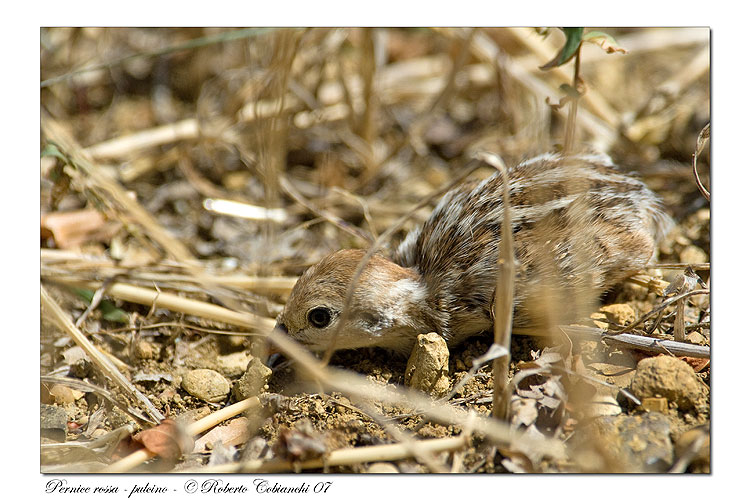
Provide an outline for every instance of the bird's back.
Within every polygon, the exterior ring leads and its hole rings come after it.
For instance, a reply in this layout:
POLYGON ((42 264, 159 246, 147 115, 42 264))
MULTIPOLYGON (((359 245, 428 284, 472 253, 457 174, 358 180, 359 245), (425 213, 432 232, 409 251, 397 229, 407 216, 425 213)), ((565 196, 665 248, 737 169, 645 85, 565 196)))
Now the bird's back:
MULTIPOLYGON (((657 242, 670 225, 670 219, 662 210, 658 199, 642 182, 618 171, 606 155, 580 155, 574 156, 544 155, 520 164, 509 171, 511 215, 516 262, 514 326, 532 326, 572 321, 593 304, 604 291, 645 266, 654 254, 657 242)), ((453 344, 491 327, 497 263, 503 216, 502 177, 496 174, 480 182, 469 182, 446 194, 425 223, 413 230, 398 248, 394 259, 397 264, 416 269, 427 285, 432 308, 438 313, 443 335, 453 344)))

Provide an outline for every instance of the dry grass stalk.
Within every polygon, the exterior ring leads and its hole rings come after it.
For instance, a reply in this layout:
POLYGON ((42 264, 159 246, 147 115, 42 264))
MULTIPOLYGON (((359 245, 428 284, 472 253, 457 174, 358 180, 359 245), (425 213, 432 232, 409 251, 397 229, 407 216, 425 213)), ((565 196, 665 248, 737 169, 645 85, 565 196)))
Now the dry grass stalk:
POLYGON ((173 123, 164 125, 108 140, 89 147, 83 151, 95 159, 109 159, 129 156, 139 151, 174 142, 197 139, 200 132, 198 120, 194 118, 190 118, 173 123))
POLYGON ((43 278, 71 278, 71 273, 76 273, 75 279, 86 280, 101 280, 125 275, 129 280, 148 282, 157 282, 165 286, 172 286, 177 289, 181 283, 193 283, 200 286, 207 281, 219 286, 251 291, 256 293, 286 296, 290 293, 298 278, 281 276, 269 277, 248 276, 238 272, 226 275, 208 274, 199 276, 182 274, 184 267, 176 263, 165 262, 152 268, 141 266, 125 266, 106 257, 64 250, 50 249, 41 249, 41 273, 43 278))
POLYGON ((114 407, 118 408, 131 417, 135 421, 143 425, 149 426, 153 423, 145 419, 137 412, 133 411, 126 405, 119 401, 110 391, 106 389, 87 382, 83 380, 67 377, 46 375, 42 375, 39 380, 44 384, 60 384, 82 392, 93 393, 108 401, 114 407))
POLYGON ((155 423, 161 421, 164 417, 148 398, 141 393, 114 365, 99 349, 95 347, 73 323, 57 303, 47 292, 45 288, 41 285, 41 301, 42 305, 60 329, 67 333, 74 341, 89 357, 94 365, 109 379, 116 384, 128 395, 143 405, 145 410, 151 417, 155 423))
POLYGON ((710 122, 702 129, 696 142, 695 151, 692 158, 693 175, 699 190, 706 200, 710 202, 710 193, 703 185, 697 171, 697 161, 705 146, 710 137, 710 122))
MULTIPOLYGON (((174 294, 134 286, 122 283, 115 283, 107 287, 106 294, 115 298, 149 306, 154 306, 229 324, 265 331, 274 327, 275 321, 271 319, 255 315, 248 312, 237 312, 223 307, 197 300, 185 298, 174 294)), ((54 281, 93 290, 99 289, 101 283, 71 279, 65 280, 58 278, 54 281)))
POLYGON ((667 282, 658 278, 644 274, 639 274, 628 278, 628 282, 641 286, 658 295, 662 295, 669 285, 669 282, 667 282))
POLYGON ((511 395, 508 389, 508 374, 510 359, 510 346, 513 317, 515 266, 515 256, 513 248, 513 233, 511 223, 511 210, 508 172, 502 158, 497 155, 486 153, 478 155, 480 159, 497 169, 501 173, 503 180, 503 189, 502 198, 503 202, 502 239, 498 254, 497 267, 497 282, 494 300, 494 344, 502 347, 506 354, 498 357, 493 361, 493 371, 494 383, 492 415, 496 418, 507 421, 511 395))
MULTIPOLYGON (((223 421, 260 406, 260 400, 256 397, 251 397, 212 413, 189 425, 185 428, 185 432, 188 436, 192 437, 202 433, 214 427, 223 421)), ((128 472, 139 465, 155 456, 155 454, 144 448, 133 453, 111 464, 101 472, 112 473, 121 473, 128 472)))
POLYGON ((292 463, 286 460, 276 459, 266 461, 260 460, 255 460, 234 464, 229 464, 186 471, 188 473, 270 473, 285 472, 295 470, 318 469, 328 467, 353 465, 366 463, 403 460, 414 457, 416 453, 427 456, 447 451, 454 451, 464 449, 468 444, 464 436, 418 441, 411 446, 401 443, 333 450, 327 457, 292 463))
MULTIPOLYGON (((707 45, 706 28, 670 28, 651 28, 644 30, 640 30, 618 37, 618 41, 621 46, 627 48, 629 54, 633 56, 640 56, 650 52, 659 52, 671 49, 677 49, 694 45, 707 45)), ((611 58, 610 54, 602 50, 591 50, 586 57, 587 64, 611 58)))
POLYGON ((338 228, 346 232, 368 244, 373 244, 373 238, 358 227, 352 225, 328 211, 324 209, 315 206, 304 197, 292 184, 287 178, 280 174, 279 180, 280 188, 298 203, 313 213, 324 219, 338 228))

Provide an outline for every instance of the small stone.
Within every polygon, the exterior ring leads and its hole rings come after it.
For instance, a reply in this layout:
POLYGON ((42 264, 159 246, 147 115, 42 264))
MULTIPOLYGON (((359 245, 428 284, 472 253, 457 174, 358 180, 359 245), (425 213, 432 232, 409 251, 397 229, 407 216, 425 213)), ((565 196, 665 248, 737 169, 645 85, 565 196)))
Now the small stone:
POLYGON ((609 321, 623 326, 631 323, 635 321, 636 317, 635 311, 633 309, 629 304, 612 304, 610 305, 602 306, 599 310, 599 312, 603 313, 609 321))
POLYGON ((241 376, 245 372, 252 357, 244 352, 241 351, 230 354, 217 357, 217 368, 225 377, 234 378, 241 376))
POLYGON ((449 351, 445 339, 436 333, 427 333, 419 336, 407 363, 405 378, 406 385, 417 389, 437 397, 445 395, 450 389, 450 380, 448 376, 449 360, 449 351))
POLYGON ((243 400, 255 396, 268 389, 267 383, 272 374, 272 370, 263 364, 259 358, 252 357, 247 366, 247 368, 241 378, 234 384, 233 393, 237 400, 243 400))
POLYGON ((191 395, 199 399, 209 402, 219 402, 224 400, 229 393, 231 388, 229 381, 219 373, 213 370, 207 369, 197 369, 191 371, 186 374, 182 381, 182 388, 191 395))
POLYGON ((394 473, 400 473, 399 469, 394 465, 390 463, 384 462, 377 462, 370 465, 366 468, 366 473, 387 473, 385 474, 394 473))
POLYGON ((609 327, 609 323, 608 323, 606 314, 599 312, 595 312, 590 315, 590 318, 593 322, 595 326, 603 330, 607 330, 609 327))
POLYGON ((61 407, 52 405, 40 404, 40 418, 41 436, 57 442, 64 442, 66 438, 67 426, 68 419, 66 411, 61 407))
POLYGON ((83 397, 85 393, 60 384, 56 384, 50 389, 49 393, 54 397, 55 401, 60 404, 71 403, 83 397))
POLYGON ((670 436, 670 425, 669 420, 665 415, 658 413, 647 413, 642 415, 634 416, 623 415, 602 417, 595 420, 592 427, 593 433, 585 432, 581 433, 581 439, 594 438, 593 442, 606 443, 607 451, 612 454, 611 466, 615 466, 619 470, 611 470, 607 472, 665 472, 672 464, 674 455, 672 443, 670 436))
POLYGON ((668 402, 666 398, 660 397, 650 397, 644 398, 641 402, 641 406, 643 410, 647 412, 651 412, 666 413, 668 409, 668 402))
POLYGON ((705 343, 705 337, 700 333, 696 331, 693 331, 686 335, 686 340, 691 343, 700 345, 705 343))
POLYGON ((698 408, 706 404, 708 390, 699 381, 690 365, 679 359, 665 355, 643 359, 638 363, 635 375, 631 384, 631 390, 636 397, 642 400, 651 397, 663 397, 674 403, 682 410, 688 410, 692 408, 698 408))
POLYGON ((156 359, 159 355, 160 350, 159 346, 151 342, 142 339, 136 343, 134 353, 135 351, 135 356, 139 359, 147 360, 150 359, 156 359))
POLYGON ((91 433, 91 437, 92 439, 96 439, 104 436, 109 432, 105 429, 101 428, 97 428, 91 433))
POLYGON ((689 245, 680 252, 679 256, 682 263, 695 264, 702 264, 708 262, 708 257, 705 251, 698 247, 694 245, 689 245))

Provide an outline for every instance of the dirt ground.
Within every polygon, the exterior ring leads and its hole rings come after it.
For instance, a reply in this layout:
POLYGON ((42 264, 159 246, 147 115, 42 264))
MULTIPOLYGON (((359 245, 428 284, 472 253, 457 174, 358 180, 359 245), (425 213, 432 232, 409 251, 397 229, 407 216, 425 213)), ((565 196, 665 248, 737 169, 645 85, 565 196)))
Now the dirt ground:
MULTIPOLYGON (((259 384, 260 406, 241 417, 243 431, 219 444, 183 448, 178 457, 155 458, 133 471, 189 470, 234 462, 285 460, 292 472, 306 459, 331 456, 337 450, 402 442, 409 436, 424 440, 470 435, 464 447, 425 458, 358 462, 310 469, 331 472, 667 472, 709 472, 710 364, 705 358, 632 349, 614 341, 512 336, 509 378, 514 384, 510 424, 519 434, 562 443, 565 454, 554 456, 494 440, 490 434, 439 421, 413 407, 368 400, 317 384, 285 356, 271 357, 272 374, 250 376, 251 359, 267 360, 262 329, 243 328, 205 315, 108 294, 91 298, 97 288, 123 283, 250 313, 272 322, 281 310, 294 278, 329 252, 341 248, 365 248, 422 198, 451 179, 477 150, 495 151, 509 164, 561 147, 568 112, 550 107, 564 96, 559 86, 572 80, 573 62, 548 72, 539 69, 564 43, 559 29, 545 37, 530 29, 276 29, 42 29, 41 278, 46 291, 83 333, 163 415, 186 424, 237 401, 242 377, 259 384), (208 198, 279 210, 281 220, 241 218, 209 210, 208 198), (195 279, 190 267, 212 277, 292 278, 276 286, 195 279), (219 396, 200 396, 185 380, 214 371, 219 396), (95 69, 57 78, 93 64, 95 69)), ((708 58, 708 29, 607 29, 628 52, 609 54, 593 44, 584 44, 580 72, 586 86, 576 121, 576 144, 607 151, 624 170, 633 172, 661 197, 676 226, 658 248, 657 265, 642 272, 664 284, 676 281, 691 264, 705 287, 710 286, 710 210, 694 181, 691 163, 698 137, 710 117, 709 68, 695 63, 708 58)), ((40 336, 42 467, 45 471, 99 471, 137 447, 129 436, 152 425, 146 408, 105 375, 45 308, 40 336), (130 424, 123 436, 112 432, 130 424)), ((630 334, 673 341, 677 305, 636 323, 666 300, 656 289, 630 282, 615 284, 581 325, 615 332, 631 324, 630 334)), ((465 383, 443 403, 490 418, 494 383, 491 362, 471 371, 472 363, 493 345, 489 332, 452 349, 446 375, 452 387, 465 383)), ((336 352, 328 365, 358 374, 381 388, 404 387, 408 359, 380 348, 336 352)), ((696 293, 683 302, 687 345, 710 346, 710 295, 696 293)), ((393 249, 409 230, 428 216, 437 198, 395 233, 385 250, 393 249)), ((702 182, 710 191, 708 146, 696 163, 702 182)), ((471 175, 482 179, 493 172, 488 167, 471 175)))

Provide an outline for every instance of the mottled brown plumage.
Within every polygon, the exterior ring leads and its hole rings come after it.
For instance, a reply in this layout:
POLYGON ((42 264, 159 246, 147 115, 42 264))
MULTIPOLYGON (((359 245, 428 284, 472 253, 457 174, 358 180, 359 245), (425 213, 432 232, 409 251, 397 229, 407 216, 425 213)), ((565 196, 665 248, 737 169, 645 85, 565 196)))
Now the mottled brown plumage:
MULTIPOLYGON (((515 308, 513 322, 515 327, 538 327, 572 321, 588 311, 603 292, 645 266, 654 255, 656 244, 671 223, 654 194, 640 181, 619 172, 605 155, 542 155, 510 169, 510 198, 515 257, 518 263, 515 284, 515 308)), ((502 177, 494 175, 482 181, 467 182, 445 195, 426 222, 409 233, 391 260, 377 256, 368 263, 355 291, 351 311, 336 340, 336 349, 379 346, 407 353, 420 333, 435 331, 444 337, 451 346, 492 327, 492 310, 497 277, 496 268, 503 216, 502 177)), ((293 337, 317 351, 327 348, 342 311, 351 277, 365 252, 358 250, 343 250, 330 255, 306 271, 295 286, 277 323, 293 337)))

